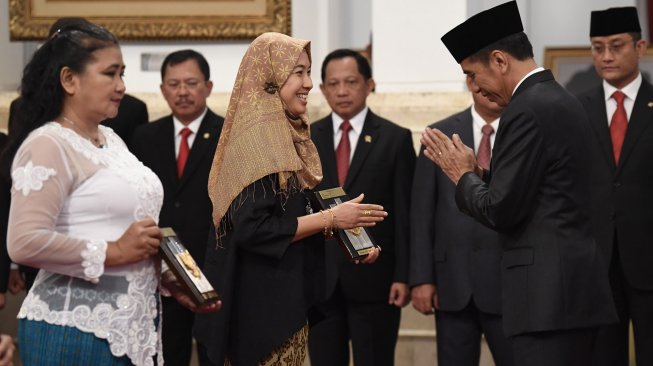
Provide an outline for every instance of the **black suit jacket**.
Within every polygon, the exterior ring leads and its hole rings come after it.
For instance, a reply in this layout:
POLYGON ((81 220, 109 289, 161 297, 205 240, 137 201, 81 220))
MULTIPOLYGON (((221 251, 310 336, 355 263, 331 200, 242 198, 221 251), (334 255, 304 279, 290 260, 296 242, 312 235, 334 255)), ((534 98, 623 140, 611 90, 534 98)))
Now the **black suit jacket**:
MULTIPOLYGON (((137 127, 148 123, 149 119, 146 104, 140 100, 132 96, 125 94, 120 104, 117 116, 113 118, 103 121, 102 124, 111 128, 119 135, 127 145, 130 146, 132 135, 137 127)), ((10 105, 10 110, 8 122, 8 128, 11 133, 18 111, 19 106, 22 101, 20 97, 13 100, 10 105)))
POLYGON ((133 134, 137 127, 148 123, 149 118, 146 104, 139 99, 129 95, 125 94, 120 104, 118 113, 116 117, 103 121, 102 124, 111 128, 121 137, 127 146, 130 146, 133 134))
MULTIPOLYGON (((458 210, 455 201, 455 186, 436 164, 424 156, 422 147, 415 169, 410 210, 410 262, 409 270, 411 287, 427 283, 437 285, 441 311, 459 311, 466 307, 472 298, 478 308, 486 313, 501 314, 500 264, 502 249, 496 232, 485 227, 458 210)), ((450 136, 456 132, 467 146, 474 146, 473 122, 471 107, 430 126, 437 129, 450 136)))
POLYGON ((589 131, 585 114, 579 102, 555 82, 549 70, 533 74, 523 81, 504 110, 493 148, 491 167, 486 183, 473 173, 462 175, 456 190, 456 200, 459 207, 487 226, 499 231, 504 251, 502 263, 503 312, 504 328, 508 336, 530 332, 590 327, 617 321, 602 254, 591 236, 589 221, 589 159, 587 137, 589 131))
MULTIPOLYGON (((372 265, 356 265, 348 261, 336 243, 327 242, 325 255, 326 281, 326 295, 330 296, 339 280, 344 294, 350 299, 363 302, 387 302, 390 286, 394 282, 407 283, 408 223, 410 192, 415 161, 415 154, 410 131, 376 115, 372 111, 368 111, 349 169, 345 183, 344 189, 352 199, 365 192, 364 202, 380 204, 389 214, 384 221, 371 228, 371 233, 383 250, 378 260, 372 265)), ((332 118, 329 116, 311 124, 311 135, 319 153, 324 177, 316 189, 321 190, 339 186, 337 174, 332 118)))
POLYGON ((182 177, 178 178, 176 161, 174 128, 172 114, 146 125, 137 128, 133 136, 132 151, 143 163, 155 172, 163 184, 164 192, 164 200, 159 219, 159 227, 172 227, 197 262, 203 264, 211 223, 212 207, 208 194, 208 177, 224 120, 209 109, 202 121, 190 151, 182 177))
MULTIPOLYGON (((6 293, 8 285, 9 275, 11 261, 7 251, 7 234, 8 220, 10 205, 10 195, 11 183, 0 178, 0 293, 6 293)), ((0 151, 3 150, 7 141, 7 135, 3 133, 0 133, 0 151)))
POLYGON ((602 85, 578 96, 588 115, 591 128, 586 137, 591 157, 591 184, 589 189, 591 196, 591 216, 593 233, 606 258, 611 259, 615 233, 623 271, 630 284, 637 289, 653 291, 653 216, 651 212, 653 205, 653 192, 650 187, 653 181, 653 86, 644 79, 637 95, 629 121, 621 153, 619 167, 615 164, 613 155, 605 103, 604 91, 602 85))

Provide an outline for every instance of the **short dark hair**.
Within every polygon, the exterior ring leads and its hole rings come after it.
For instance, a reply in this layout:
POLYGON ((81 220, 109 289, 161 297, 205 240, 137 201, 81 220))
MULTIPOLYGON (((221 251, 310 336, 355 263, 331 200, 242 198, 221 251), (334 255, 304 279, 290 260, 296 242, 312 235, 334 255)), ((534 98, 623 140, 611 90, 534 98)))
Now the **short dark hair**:
POLYGON ((191 59, 196 61, 201 71, 205 78, 205 82, 210 80, 210 70, 209 65, 207 61, 203 55, 198 52, 191 49, 186 49, 173 52, 167 55, 163 62, 161 66, 161 79, 163 80, 165 77, 165 73, 168 65, 173 66, 184 62, 191 59))
POLYGON ((642 39, 642 37, 641 32, 628 32, 628 34, 630 34, 634 42, 637 42, 642 39))
POLYGON ((326 73, 326 69, 329 62, 333 60, 342 59, 348 57, 354 58, 357 63, 359 73, 363 76, 366 81, 372 78, 372 71, 368 60, 360 53, 350 49, 337 49, 328 54, 325 58, 322 64, 321 73, 321 77, 323 82, 325 81, 326 73))
POLYGON ((479 61, 487 65, 490 60, 490 53, 494 50, 499 50, 507 53, 514 57, 519 61, 523 61, 534 57, 532 46, 527 36, 524 32, 520 32, 508 36, 494 42, 469 56, 469 60, 473 62, 479 61))
POLYGON ((65 67, 70 68, 74 73, 81 74, 88 64, 96 60, 94 52, 101 49, 118 45, 118 39, 105 28, 87 21, 78 19, 73 22, 68 23, 56 28, 46 42, 37 50, 23 70, 20 89, 20 102, 16 111, 9 139, 0 159, 1 172, 4 178, 8 178, 12 160, 19 147, 31 132, 59 116, 62 112, 65 94, 60 78, 60 72, 65 67))

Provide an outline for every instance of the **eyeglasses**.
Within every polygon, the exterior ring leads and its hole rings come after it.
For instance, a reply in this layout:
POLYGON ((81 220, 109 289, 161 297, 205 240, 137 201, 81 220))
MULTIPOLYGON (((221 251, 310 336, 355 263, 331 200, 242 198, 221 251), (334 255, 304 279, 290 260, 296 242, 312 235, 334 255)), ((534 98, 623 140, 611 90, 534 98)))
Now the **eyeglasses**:
MULTIPOLYGON (((619 54, 623 52, 626 45, 631 42, 616 42, 606 45, 597 43, 591 45, 591 50, 593 54, 600 55, 604 54, 608 50, 612 54, 619 54)), ((633 41, 634 45, 637 42, 633 41)))
POLYGON ((325 88, 330 92, 336 91, 340 87, 341 83, 345 89, 352 90, 358 89, 363 83, 363 80, 359 79, 347 79, 343 81, 332 80, 325 83, 325 88))
POLYGON ((199 86, 203 84, 203 81, 198 80, 194 79, 190 79, 190 80, 183 81, 175 80, 170 80, 166 82, 164 82, 164 86, 169 89, 173 91, 176 91, 182 88, 182 86, 185 86, 187 90, 194 90, 198 88, 199 86))

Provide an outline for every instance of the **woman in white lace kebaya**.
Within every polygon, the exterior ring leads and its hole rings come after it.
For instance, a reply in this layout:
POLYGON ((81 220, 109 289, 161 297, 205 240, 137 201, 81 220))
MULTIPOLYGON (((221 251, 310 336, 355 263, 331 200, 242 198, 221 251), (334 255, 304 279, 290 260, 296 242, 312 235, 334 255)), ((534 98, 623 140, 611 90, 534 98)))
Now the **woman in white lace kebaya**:
MULTIPOLYGON (((155 356, 162 363, 158 328, 160 324, 159 297, 160 260, 157 254, 161 233, 156 223, 162 202, 163 190, 157 176, 134 157, 111 129, 99 125, 102 120, 116 115, 125 90, 122 76, 124 69, 121 52, 115 37, 105 29, 87 22, 81 22, 61 29, 39 48, 24 71, 21 88, 24 109, 19 112, 19 123, 5 153, 14 157, 11 172, 13 183, 8 235, 8 251, 15 262, 39 268, 39 273, 18 314, 20 354, 24 365, 153 365, 155 356)), ((189 298, 173 291, 179 301, 192 308, 189 298)))

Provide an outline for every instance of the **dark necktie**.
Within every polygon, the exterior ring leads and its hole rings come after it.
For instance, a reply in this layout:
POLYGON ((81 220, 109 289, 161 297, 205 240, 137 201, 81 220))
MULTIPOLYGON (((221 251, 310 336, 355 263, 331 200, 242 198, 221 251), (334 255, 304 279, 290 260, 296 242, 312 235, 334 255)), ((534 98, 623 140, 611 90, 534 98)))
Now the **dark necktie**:
POLYGON ((345 120, 340 126, 341 132, 341 138, 339 143, 336 149, 336 159, 339 183, 342 188, 344 185, 349 166, 350 154, 351 150, 349 136, 349 132, 352 128, 349 121, 345 120))
POLYGON ((624 106, 625 93, 619 91, 615 91, 612 96, 617 101, 617 107, 612 117, 610 125, 610 132, 615 162, 618 166, 622 147, 627 127, 627 115, 624 106))
POLYGON ((491 158, 491 150, 490 137, 494 132, 493 128, 490 124, 486 124, 481 128, 482 135, 477 154, 477 161, 480 167, 484 169, 489 169, 491 158))
POLYGON ((178 155, 177 160, 177 165, 178 177, 181 177, 189 154, 189 150, 188 137, 192 134, 191 130, 187 128, 183 128, 180 132, 181 137, 181 141, 178 155))

